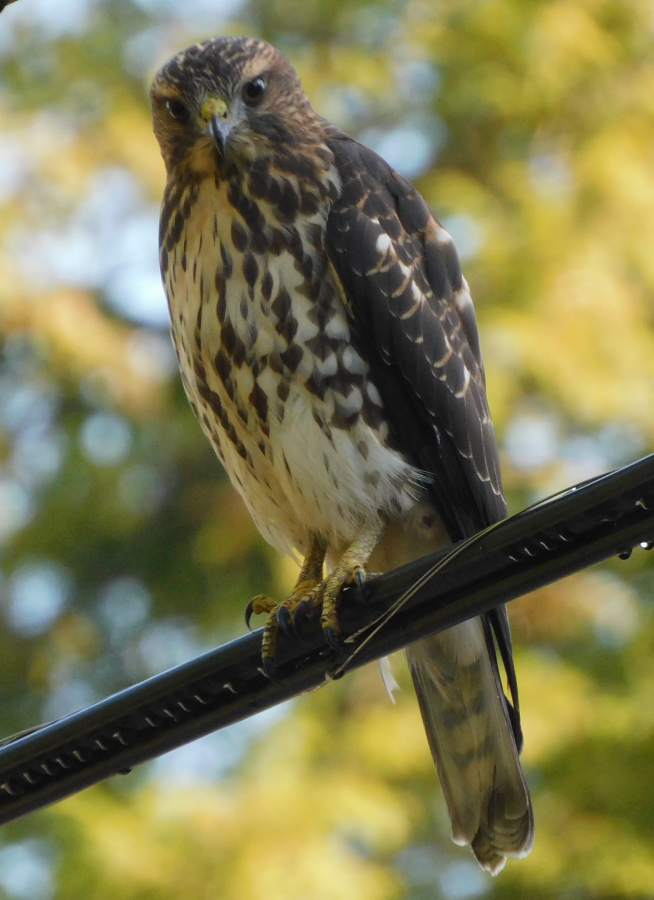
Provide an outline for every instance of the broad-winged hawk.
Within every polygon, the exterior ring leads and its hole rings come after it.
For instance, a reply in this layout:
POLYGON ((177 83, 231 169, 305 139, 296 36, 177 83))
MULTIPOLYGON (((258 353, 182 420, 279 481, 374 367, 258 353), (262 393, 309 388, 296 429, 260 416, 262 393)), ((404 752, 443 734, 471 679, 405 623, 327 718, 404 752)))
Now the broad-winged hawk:
MULTIPOLYGON (((183 381, 192 407, 263 536, 282 553, 299 552, 305 560, 296 589, 282 604, 256 597, 254 612, 269 611, 263 653, 270 665, 278 627, 287 627, 299 605, 322 610, 322 624, 331 641, 339 632, 335 602, 342 585, 370 570, 385 571, 490 525, 506 515, 495 436, 488 409, 475 313, 453 243, 413 186, 376 155, 314 112, 289 61, 267 42, 245 38, 217 38, 191 47, 172 58, 157 74, 152 89, 154 124, 168 173, 160 226, 160 260, 183 381), (322 579, 325 558, 331 573, 322 579)), ((427 734, 449 810, 455 842, 469 845, 482 866, 497 873, 508 856, 526 856, 533 842, 533 813, 518 754, 522 742, 507 612, 502 608, 414 645, 407 653, 427 734), (512 703, 503 694, 495 651, 496 641, 507 671, 512 703)))

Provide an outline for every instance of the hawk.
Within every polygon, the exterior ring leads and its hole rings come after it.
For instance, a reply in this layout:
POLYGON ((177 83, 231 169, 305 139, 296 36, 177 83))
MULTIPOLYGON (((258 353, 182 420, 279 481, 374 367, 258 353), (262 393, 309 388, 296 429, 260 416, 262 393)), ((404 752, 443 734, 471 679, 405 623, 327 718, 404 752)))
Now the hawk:
MULTIPOLYGON (((413 186, 373 152, 315 113, 290 62, 263 40, 219 37, 194 45, 170 59, 155 76, 151 94, 155 131, 168 172, 160 223, 160 262, 184 387, 197 418, 265 539, 281 552, 301 554, 304 561, 292 595, 280 604, 257 596, 247 612, 269 612, 262 654, 270 672, 279 627, 290 630, 297 611, 318 612, 328 640, 338 640, 336 601, 342 585, 397 566, 483 529, 506 515, 496 443, 485 392, 485 379, 474 310, 452 241, 413 186)), ((452 822, 453 841, 470 846, 481 866, 496 874, 510 856, 526 856, 533 842, 533 812, 518 754, 522 744, 517 688, 505 607, 414 644, 407 652, 426 731, 452 822), (503 693, 495 644, 506 669, 512 702, 503 693)))

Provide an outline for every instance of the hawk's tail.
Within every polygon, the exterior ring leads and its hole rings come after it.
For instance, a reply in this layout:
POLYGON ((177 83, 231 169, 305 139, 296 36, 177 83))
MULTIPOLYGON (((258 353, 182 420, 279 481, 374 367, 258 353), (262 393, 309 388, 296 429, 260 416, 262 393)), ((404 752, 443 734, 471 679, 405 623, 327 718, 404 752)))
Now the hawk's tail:
POLYGON ((475 618, 417 643, 406 651, 425 727, 452 823, 452 836, 455 843, 470 846, 481 866, 496 875, 503 867, 507 857, 522 857, 528 854, 533 844, 534 826, 531 801, 518 755, 496 666, 492 664, 481 618, 475 618))

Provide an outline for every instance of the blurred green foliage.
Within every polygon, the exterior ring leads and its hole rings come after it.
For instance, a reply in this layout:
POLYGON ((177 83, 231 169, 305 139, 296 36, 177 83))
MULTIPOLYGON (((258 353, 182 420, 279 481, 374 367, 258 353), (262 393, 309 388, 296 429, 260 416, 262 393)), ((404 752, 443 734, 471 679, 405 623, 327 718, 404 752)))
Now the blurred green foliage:
MULTIPOLYGON (((264 589, 283 595, 294 569, 263 545, 195 423, 177 380, 156 264, 156 220, 164 172, 150 128, 147 90, 152 73, 171 53, 218 32, 266 37, 290 55, 317 110, 381 153, 413 180, 456 239, 479 312, 491 403, 501 441, 506 485, 513 511, 556 489, 619 465, 653 449, 654 424, 654 20, 647 0, 359 0, 186 0, 18 0, 0 16, 0 432, 0 734, 60 716, 240 633, 246 600, 264 589)), ((373 668, 13 824, 0 834, 0 897, 21 900, 412 900, 654 898, 654 570, 644 551, 625 562, 607 564, 511 604, 525 721, 525 763, 534 794, 538 837, 532 855, 490 880, 449 839, 449 826, 403 662, 395 664, 405 692, 391 706, 373 668)))

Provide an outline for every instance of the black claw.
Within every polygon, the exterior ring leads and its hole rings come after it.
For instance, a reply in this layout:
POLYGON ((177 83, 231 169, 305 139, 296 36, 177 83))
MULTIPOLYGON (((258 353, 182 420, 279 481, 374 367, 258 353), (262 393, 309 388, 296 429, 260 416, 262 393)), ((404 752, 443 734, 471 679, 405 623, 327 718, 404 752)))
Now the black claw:
POLYGON ((315 612, 314 604, 309 600, 302 600, 299 603, 295 611, 294 618, 294 624, 296 633, 300 639, 305 632, 307 622, 314 618, 315 612))
POLYGON ((251 618, 254 612, 254 603, 252 599, 246 606, 245 615, 245 619, 246 627, 251 631, 251 626, 250 624, 251 618))
POLYGON ((308 616, 307 614, 309 605, 308 602, 303 600, 297 606, 294 614, 293 621, 295 634, 300 640, 303 637, 308 616))
POLYGON ((276 617, 281 629, 287 637, 292 639, 297 638, 297 634, 293 618, 288 607, 281 605, 277 608, 276 617))
POLYGON ((346 646, 342 637, 330 627, 325 627, 323 630, 323 634, 331 649, 340 654, 347 655, 349 651, 346 646))
POLYGON ((365 592, 366 580, 365 574, 359 570, 356 574, 355 579, 350 586, 352 593, 352 598, 356 603, 364 604, 366 600, 365 592))
POLYGON ((279 685, 281 683, 277 676, 277 667, 273 656, 262 658, 262 668, 264 673, 269 680, 275 684, 279 685))
POLYGON ((309 619, 309 612, 311 608, 311 604, 306 600, 300 600, 295 610, 295 614, 293 617, 293 626, 295 630, 296 637, 301 641, 304 636, 307 623, 309 619))

